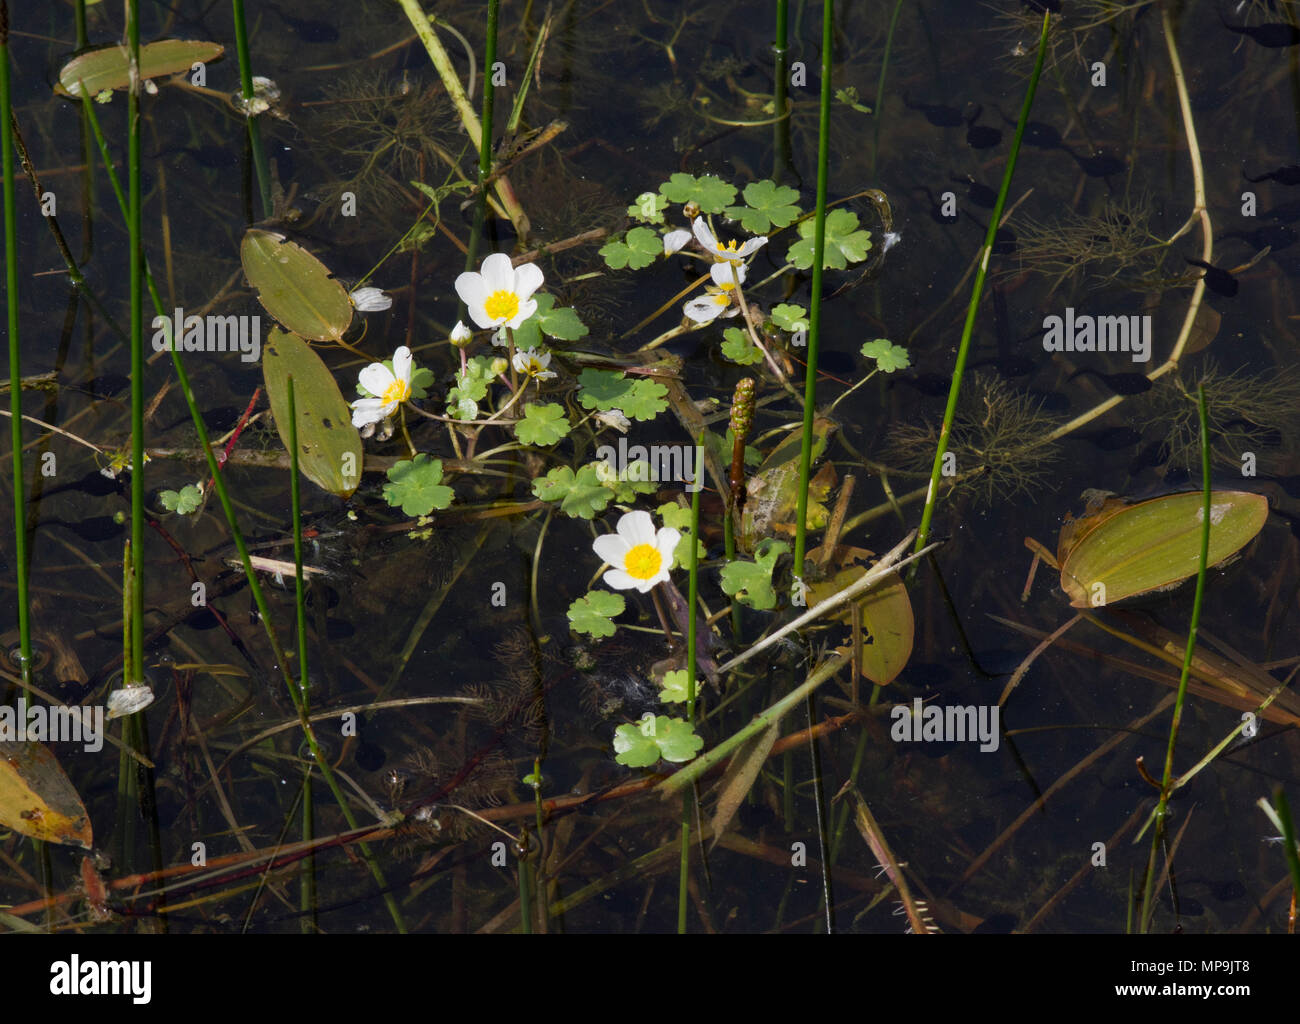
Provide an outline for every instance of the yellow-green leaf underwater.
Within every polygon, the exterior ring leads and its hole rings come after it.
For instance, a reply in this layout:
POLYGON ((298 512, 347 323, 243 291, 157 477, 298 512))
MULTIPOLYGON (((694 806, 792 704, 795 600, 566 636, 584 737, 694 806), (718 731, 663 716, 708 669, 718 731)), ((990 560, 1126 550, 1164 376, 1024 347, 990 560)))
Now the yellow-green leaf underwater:
POLYGON ((258 229, 249 229, 241 242, 241 261, 246 276, 267 312, 287 329, 304 338, 317 341, 336 341, 341 339, 351 323, 354 310, 347 292, 318 259, 300 246, 277 233, 258 229))
POLYGON ((306 477, 327 491, 340 497, 349 497, 358 486, 363 458, 361 440, 351 421, 351 411, 330 371, 310 345, 297 336, 272 328, 263 350, 262 364, 264 380, 278 432, 287 449, 289 444, 287 379, 291 373, 294 379, 300 469, 306 477))
POLYGON ((93 837, 89 818, 78 794, 53 753, 41 743, 30 741, 18 742, 0 741, 0 826, 39 840, 92 849, 93 837))
MULTIPOLYGON (((1060 552, 1061 586, 1076 608, 1099 606, 1175 585, 1197 573, 1201 546, 1203 494, 1199 491, 1164 496, 1131 505, 1108 503, 1099 513, 1070 524, 1062 531, 1060 552)), ((1207 566, 1217 565, 1244 547, 1260 532, 1268 516, 1268 501, 1263 495, 1236 491, 1214 491, 1211 495, 1211 520, 1207 566)))
MULTIPOLYGON (((55 89, 57 94, 79 98, 82 85, 92 97, 106 89, 119 90, 129 87, 129 56, 127 48, 114 44, 107 47, 82 53, 69 60, 62 68, 55 89)), ((141 77, 146 80, 189 71, 195 63, 208 63, 223 55, 224 47, 217 43, 180 40, 160 40, 140 46, 139 54, 141 77)))

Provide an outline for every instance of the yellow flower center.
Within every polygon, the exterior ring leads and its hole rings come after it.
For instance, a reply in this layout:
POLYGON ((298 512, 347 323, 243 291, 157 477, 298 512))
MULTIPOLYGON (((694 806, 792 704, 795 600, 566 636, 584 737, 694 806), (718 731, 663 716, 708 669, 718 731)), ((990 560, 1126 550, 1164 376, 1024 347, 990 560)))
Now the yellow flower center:
POLYGON ((491 319, 507 321, 515 317, 518 312, 520 304, 518 296, 513 291, 499 290, 489 295, 485 302, 485 311, 491 319))
POLYGON ((717 245, 718 250, 725 255, 734 254, 737 250, 737 243, 733 240, 725 244, 718 242, 717 245))
POLYGON ((385 389, 381 397, 385 404, 406 402, 411 396, 411 387, 409 383, 400 379, 396 379, 385 389))
POLYGON ((661 554, 654 546, 647 544, 639 544, 630 549, 625 559, 624 568, 629 575, 638 580, 649 580, 659 573, 663 560, 661 554))

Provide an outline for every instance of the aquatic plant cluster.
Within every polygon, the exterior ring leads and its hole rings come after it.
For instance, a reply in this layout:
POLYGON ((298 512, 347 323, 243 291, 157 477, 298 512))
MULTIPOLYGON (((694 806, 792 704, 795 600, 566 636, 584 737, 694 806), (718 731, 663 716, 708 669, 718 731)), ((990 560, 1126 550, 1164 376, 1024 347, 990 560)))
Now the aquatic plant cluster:
POLYGON ((1204 82, 1243 82, 1272 98, 1278 57, 1300 48, 1300 3, 1241 4, 1218 25, 1186 24, 1172 2, 939 4, 787 4, 474 4, 432 13, 419 3, 214 5, 193 23, 165 6, 75 4, 50 18, 58 47, 0 0, 11 448, 1 455, 15 511, 3 613, 14 621, 0 718, 0 928, 344 930, 847 931, 1294 930, 1300 869, 1279 749, 1294 742, 1300 701, 1291 687, 1300 488, 1292 210, 1299 174, 1204 82), (1213 775, 1232 830, 1171 818, 1170 800, 1213 775), (66 319, 55 325, 48 260, 61 261, 66 319), (1179 877, 1231 879, 1211 892, 1180 889, 1179 877), (54 86, 8 71, 43 60, 54 86))

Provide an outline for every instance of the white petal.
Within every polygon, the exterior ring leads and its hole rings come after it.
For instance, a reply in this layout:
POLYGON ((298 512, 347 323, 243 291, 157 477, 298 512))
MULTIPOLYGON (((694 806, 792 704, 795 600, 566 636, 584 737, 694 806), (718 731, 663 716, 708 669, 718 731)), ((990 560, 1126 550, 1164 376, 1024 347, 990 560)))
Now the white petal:
POLYGON ((409 384, 411 378, 413 363, 412 351, 406 346, 401 346, 395 350, 393 358, 394 375, 397 379, 409 384))
POLYGON ((696 323, 704 324, 708 323, 717 318, 721 313, 723 309, 710 298, 698 298, 684 305, 684 315, 696 323))
POLYGON ((621 516, 616 528, 619 535, 626 541, 630 548, 642 544, 654 545, 655 539, 655 530, 652 518, 649 513, 643 510, 635 510, 621 516))
POLYGON ((748 239, 739 247, 738 254, 742 258, 747 257, 766 244, 768 240, 766 236, 756 236, 748 239))
POLYGON ((663 245, 665 255, 670 255, 682 249, 691 240, 691 232, 684 229, 676 229, 669 232, 663 236, 663 245))
POLYGON ((362 387, 373 396, 381 396, 389 386, 393 384, 395 379, 394 375, 383 363, 371 363, 359 372, 359 382, 362 387))
POLYGON ((526 263, 515 269, 515 285, 514 290, 522 302, 530 297, 544 282, 543 270, 534 263, 526 263))
POLYGON ((725 284, 735 284, 732 274, 734 269, 739 280, 743 285, 746 275, 746 269, 743 263, 717 262, 711 267, 710 274, 714 284, 721 286, 725 284))
POLYGON ((484 260, 481 270, 486 292, 485 297, 497 291, 516 291, 516 272, 512 266, 510 257, 503 253, 493 253, 484 260))
POLYGON ((472 337, 472 333, 466 326, 463 321, 458 320, 450 335, 452 341, 457 342, 463 342, 467 341, 472 337))
POLYGON ((381 289, 373 287, 364 287, 354 290, 349 296, 355 308, 363 312, 388 310, 392 305, 392 299, 384 293, 381 289))
POLYGON ((667 573, 667 567, 672 565, 675 550, 682 537, 681 532, 675 528, 666 527, 658 532, 655 545, 663 558, 664 572, 667 573))
POLYGON ((489 294, 482 275, 474 272, 464 272, 457 276, 454 286, 456 292, 462 301, 471 309, 475 307, 482 308, 489 294))
POLYGON ((695 237, 709 254, 716 254, 718 246, 717 241, 704 218, 701 216, 696 218, 692 226, 695 237))
POLYGON ((596 555, 609 564, 615 566, 622 566, 630 547, 624 539, 616 534, 605 534, 593 539, 593 549, 596 555))
POLYGON ((607 571, 601 579, 606 585, 618 590, 635 588, 644 592, 640 581, 621 569, 614 568, 607 571))
POLYGON ((377 423, 384 418, 384 411, 386 404, 382 399, 376 398, 357 399, 352 404, 352 423, 355 428, 360 429, 369 424, 377 423))

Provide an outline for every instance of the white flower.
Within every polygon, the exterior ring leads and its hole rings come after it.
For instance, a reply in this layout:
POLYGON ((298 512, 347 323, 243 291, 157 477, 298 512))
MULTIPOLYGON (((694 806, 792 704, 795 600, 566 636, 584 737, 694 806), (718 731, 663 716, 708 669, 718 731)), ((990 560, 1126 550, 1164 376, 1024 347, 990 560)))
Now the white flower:
POLYGON ((720 287, 706 286, 706 295, 692 300, 684 305, 684 315, 696 323, 706 324, 720 317, 731 317, 739 314, 739 309, 732 304, 734 293, 734 285, 727 284, 720 287))
POLYGON ((555 372, 548 369, 551 358, 551 353, 544 350, 529 349, 516 351, 513 360, 513 365, 516 371, 529 377, 541 380, 553 378, 557 376, 555 372))
POLYGON ((613 567, 604 574, 604 581, 615 589, 635 588, 643 594, 659 583, 668 579, 674 551, 681 538, 680 532, 672 527, 656 531, 650 513, 638 510, 623 515, 618 522, 615 533, 597 537, 593 543, 594 552, 613 567))
POLYGON ((510 257, 503 253, 493 253, 484 260, 480 273, 466 272, 459 275, 455 283, 455 290, 467 307, 470 316, 480 328, 503 326, 516 329, 536 311, 537 303, 531 297, 544 281, 543 272, 533 263, 527 263, 516 269, 512 267, 510 257))
POLYGON ((383 311, 389 309, 392 305, 392 299, 384 293, 381 289, 369 286, 356 289, 348 295, 354 307, 360 312, 383 311))
POLYGON ((738 247, 734 240, 724 245, 717 240, 710 229, 705 218, 699 217, 694 221, 693 230, 696 238, 707 253, 717 261, 722 261, 738 263, 746 259, 764 245, 768 240, 766 236, 751 237, 738 247))
POLYGON ((354 427, 360 429, 369 424, 377 423, 393 415, 401 404, 409 400, 412 392, 411 383, 413 360, 410 348, 401 345, 394 353, 392 372, 382 363, 371 363, 359 372, 359 385, 373 397, 362 398, 350 403, 353 410, 352 420, 354 427))
POLYGON ((472 337, 472 333, 462 321, 458 320, 450 335, 450 341, 455 345, 462 347, 468 344, 472 337))
POLYGON ((682 249, 690 240, 691 232, 685 229, 674 229, 663 236, 664 255, 671 255, 682 249))

